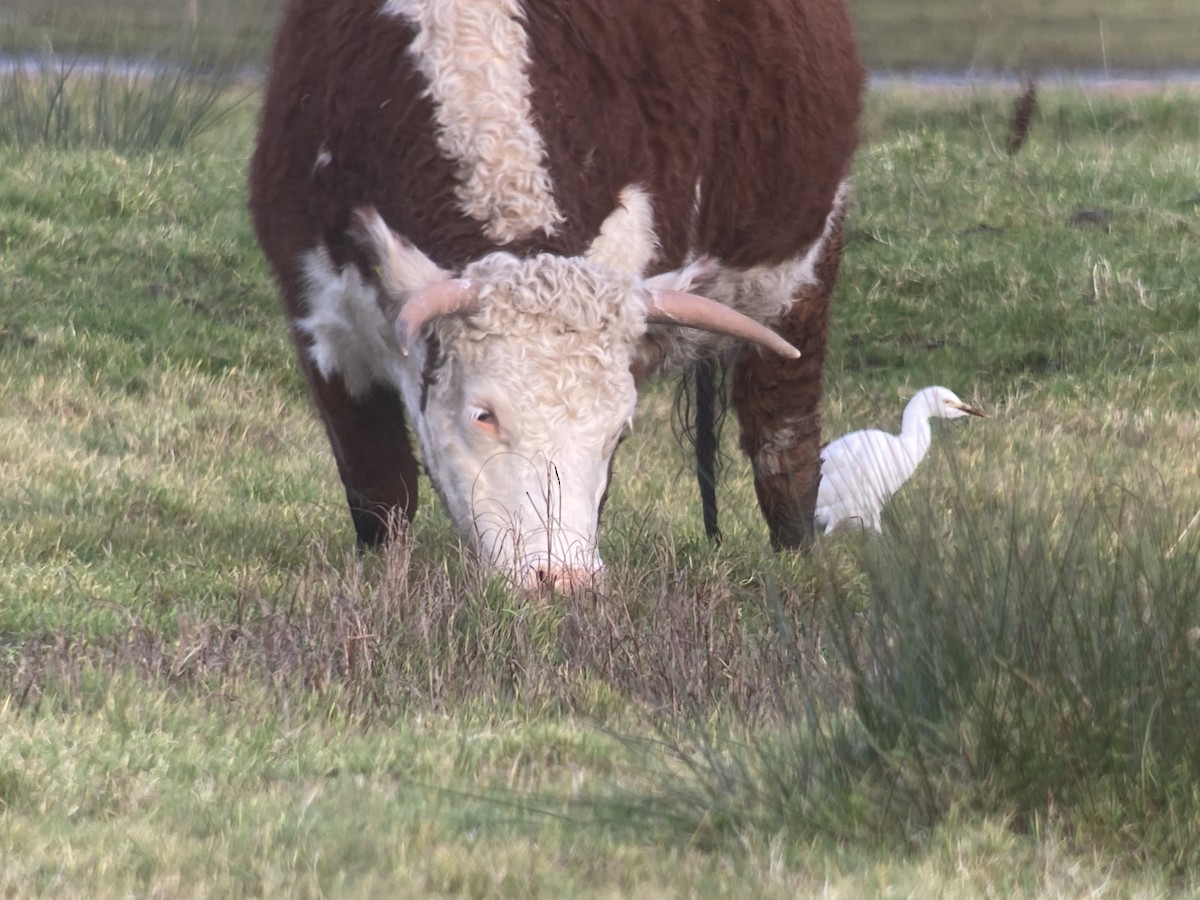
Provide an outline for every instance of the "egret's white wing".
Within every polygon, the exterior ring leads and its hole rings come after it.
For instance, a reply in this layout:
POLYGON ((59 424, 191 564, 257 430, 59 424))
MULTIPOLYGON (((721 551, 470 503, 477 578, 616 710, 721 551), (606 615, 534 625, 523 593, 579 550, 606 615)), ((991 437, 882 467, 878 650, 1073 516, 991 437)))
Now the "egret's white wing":
POLYGON ((931 386, 918 391, 905 407, 900 435, 893 435, 874 429, 853 432, 827 445, 822 451, 821 477, 814 519, 815 526, 828 533, 844 521, 851 521, 862 527, 880 530, 882 507, 914 472, 927 451, 931 442, 930 417, 957 418, 966 415, 984 416, 982 412, 966 405, 951 391, 941 386, 931 386))
POLYGON ((895 436, 879 430, 871 429, 851 433, 830 443, 822 452, 821 478, 814 522, 828 532, 846 519, 862 526, 878 529, 881 507, 905 479, 904 470, 909 467, 903 448, 895 436))

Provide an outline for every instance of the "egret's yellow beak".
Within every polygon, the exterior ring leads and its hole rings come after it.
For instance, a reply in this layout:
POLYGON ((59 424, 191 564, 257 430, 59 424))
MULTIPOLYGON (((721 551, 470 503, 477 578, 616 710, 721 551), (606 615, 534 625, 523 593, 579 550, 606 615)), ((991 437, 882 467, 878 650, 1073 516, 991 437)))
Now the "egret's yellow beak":
POLYGON ((969 415, 984 418, 990 418, 986 413, 976 408, 963 403, 956 403, 950 400, 947 404, 969 415))

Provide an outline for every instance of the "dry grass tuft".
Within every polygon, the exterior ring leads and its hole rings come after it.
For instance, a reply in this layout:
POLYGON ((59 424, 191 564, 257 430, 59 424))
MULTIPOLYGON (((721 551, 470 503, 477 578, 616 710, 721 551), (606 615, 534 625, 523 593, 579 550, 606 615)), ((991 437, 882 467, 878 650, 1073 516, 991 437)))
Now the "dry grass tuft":
POLYGON ((109 638, 48 634, 27 640, 0 663, 0 688, 30 709, 59 692, 71 697, 90 676, 130 673, 189 692, 216 695, 266 685, 284 704, 299 693, 336 698, 336 706, 354 718, 390 718, 412 709, 442 710, 478 701, 563 710, 598 716, 629 706, 687 715, 724 709, 749 719, 770 718, 780 711, 779 699, 799 684, 820 682, 841 691, 846 681, 830 670, 822 651, 822 605, 767 581, 737 590, 721 575, 698 581, 665 559, 652 569, 611 573, 606 590, 559 597, 517 595, 471 571, 452 572, 443 561, 414 559, 413 549, 420 543, 406 536, 381 557, 316 558, 310 569, 289 585, 271 588, 256 578, 241 586, 233 613, 219 617, 180 613, 174 636, 132 614, 124 632, 109 638))

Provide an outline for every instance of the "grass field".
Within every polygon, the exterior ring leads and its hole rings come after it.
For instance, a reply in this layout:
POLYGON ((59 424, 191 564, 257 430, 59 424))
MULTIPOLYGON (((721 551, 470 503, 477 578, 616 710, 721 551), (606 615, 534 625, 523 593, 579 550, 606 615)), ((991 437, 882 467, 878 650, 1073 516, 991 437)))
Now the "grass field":
MULTIPOLYGON (((1200 66, 1200 51, 1195 36, 1200 26, 1200 8, 1190 0, 1013 0, 1001 4, 992 0, 859 0, 852 2, 865 62, 875 70, 976 69, 1010 71, 1193 68, 1200 66)), ((123 0, 114 7, 77 0, 8 0, 0 17, 0 48, 40 49, 48 39, 60 51, 132 55, 168 51, 253 61, 263 59, 281 0, 235 3, 230 0, 123 0)))
POLYGON ((243 208, 253 109, 245 102, 181 149, 0 148, 0 890, 15 896, 1031 896, 1165 897, 1196 892, 1200 841, 1200 533, 1196 446, 1200 425, 1200 118, 1194 93, 1116 98, 1047 89, 1021 152, 1005 153, 1011 98, 980 92, 929 95, 894 87, 871 98, 827 367, 826 433, 897 422, 915 388, 941 382, 991 412, 992 420, 942 424, 930 459, 894 503, 884 537, 828 539, 807 556, 772 556, 732 427, 727 432, 721 549, 704 541, 687 455, 669 434, 670 384, 651 390, 620 456, 602 539, 611 579, 605 594, 560 601, 517 599, 465 566, 440 509, 427 502, 408 539, 385 558, 357 556, 327 444, 308 406, 276 300, 243 208))

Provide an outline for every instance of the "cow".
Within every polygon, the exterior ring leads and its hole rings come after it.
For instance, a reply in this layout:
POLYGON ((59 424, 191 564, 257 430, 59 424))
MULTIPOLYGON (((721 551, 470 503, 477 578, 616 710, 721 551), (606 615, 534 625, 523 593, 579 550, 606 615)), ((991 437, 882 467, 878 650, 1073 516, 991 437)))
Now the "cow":
POLYGON ((639 388, 650 375, 719 361, 732 367, 731 397, 773 545, 793 548, 810 540, 819 473, 821 379, 831 294, 842 254, 844 217, 864 79, 843 0, 288 0, 272 51, 249 176, 249 205, 257 236, 277 281, 312 398, 325 426, 360 544, 379 546, 416 510, 419 465, 408 432, 415 434, 423 466, 461 536, 485 565, 530 588, 583 586, 603 572, 596 537, 617 446, 632 425, 639 388))

